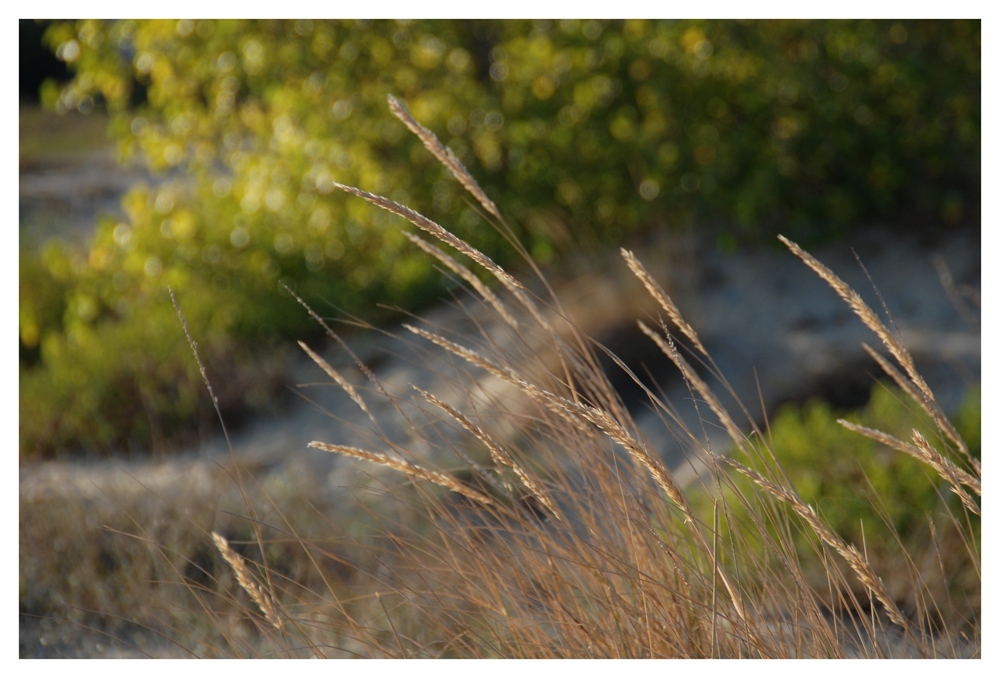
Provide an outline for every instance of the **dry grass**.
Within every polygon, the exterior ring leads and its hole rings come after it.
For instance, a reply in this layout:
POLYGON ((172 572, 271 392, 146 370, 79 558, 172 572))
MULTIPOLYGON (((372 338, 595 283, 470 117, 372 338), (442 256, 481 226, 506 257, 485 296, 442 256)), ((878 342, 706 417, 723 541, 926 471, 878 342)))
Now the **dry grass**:
MULTIPOLYGON (((338 184, 340 188, 401 216, 488 271, 516 301, 515 313, 447 253, 418 239, 410 239, 466 281, 498 318, 477 337, 447 337, 448 331, 407 325, 409 331, 467 365, 464 379, 453 381, 451 398, 415 390, 448 419, 425 409, 408 448, 381 438, 392 455, 322 442, 312 446, 357 458, 447 490, 444 495, 422 484, 389 490, 389 496, 410 507, 410 518, 386 528, 401 557, 383 567, 384 578, 373 591, 380 618, 372 625, 337 614, 329 597, 305 600, 277 587, 269 594, 290 620, 299 606, 309 609, 312 624, 300 640, 318 655, 329 633, 347 634, 363 645, 367 656, 572 657, 729 657, 966 656, 979 654, 979 607, 931 597, 934 586, 925 567, 902 573, 876 573, 864 545, 847 544, 799 494, 767 446, 752 445, 709 386, 690 365, 663 322, 658 332, 640 321, 640 327, 678 367, 692 391, 730 435, 737 458, 721 457, 691 432, 678 429, 681 420, 648 389, 651 402, 672 434, 686 440, 708 473, 706 488, 717 495, 712 516, 696 515, 683 489, 637 428, 597 361, 597 346, 573 330, 556 299, 532 299, 526 287, 484 255, 426 217, 381 196, 338 184), (432 471, 406 459, 420 459, 431 429, 451 431, 442 437, 466 463, 462 472, 432 471), (739 501, 753 524, 723 542, 718 525, 734 506, 739 501), (882 576, 907 577, 919 604, 902 609, 882 576), (520 394, 516 405, 481 388, 483 371, 520 394), (816 562, 803 562, 791 543, 793 533, 814 538, 816 562), (750 495, 736 491, 725 466, 751 478, 757 491, 750 495), (540 364, 532 346, 552 348, 557 360, 540 364)), ((781 240, 834 288, 883 342, 903 372, 879 356, 879 362, 939 427, 938 449, 916 431, 912 445, 868 429, 854 429, 926 463, 961 497, 965 511, 980 515, 981 481, 981 468, 942 411, 906 349, 852 289, 793 242, 781 240)), ((392 98, 389 106, 497 220, 501 216, 462 165, 392 98)), ((624 260, 674 324, 713 367, 695 331, 633 253, 623 250, 624 260)), ((975 571, 979 572, 979 547, 964 516, 952 514, 950 523, 975 571)), ((390 393, 370 375, 380 395, 400 405, 413 396, 390 393)))
MULTIPOLYGON (((352 533, 322 520, 323 510, 282 506, 296 488, 268 493, 233 471, 245 517, 199 528, 201 545, 212 539, 229 567, 196 581, 150 533, 138 536, 159 563, 175 563, 163 578, 177 583, 187 597, 169 615, 176 636, 211 639, 191 650, 198 655, 417 657, 959 657, 980 655, 980 603, 947 598, 947 568, 924 567, 925 560, 943 564, 941 544, 962 545, 967 566, 980 573, 979 544, 966 517, 981 514, 981 469, 917 372, 905 347, 845 283, 791 241, 782 241, 830 284, 878 336, 902 370, 873 352, 887 373, 936 422, 941 436, 931 441, 915 433, 912 445, 872 429, 854 429, 928 465, 964 502, 942 528, 929 523, 934 539, 926 554, 907 554, 911 567, 878 573, 863 544, 846 543, 800 495, 753 422, 734 420, 664 324, 638 326, 678 367, 708 425, 720 426, 730 436, 735 456, 729 459, 684 425, 672 407, 643 385, 668 434, 686 442, 692 463, 706 470, 699 482, 684 488, 634 423, 597 359, 601 347, 578 331, 556 298, 542 299, 479 251, 424 216, 381 196, 337 184, 342 189, 402 217, 484 269, 506 292, 493 292, 452 255, 414 236, 411 241, 468 283, 495 322, 480 324, 480 336, 454 336, 448 329, 417 322, 406 325, 414 343, 449 365, 465 366, 443 394, 412 388, 395 392, 351 353, 369 383, 352 385, 309 348, 301 346, 375 424, 368 449, 317 440, 311 446, 370 464, 372 483, 360 497, 352 533), (387 399, 399 413, 417 411, 406 444, 381 432, 373 399, 387 399), (449 452, 460 462, 449 469, 433 469, 428 449, 449 452), (691 494, 708 492, 715 498, 708 514, 692 508, 691 494), (795 535, 809 537, 815 549, 805 560, 795 549, 795 535), (720 528, 737 510, 750 518, 725 534, 720 528), (740 491, 729 469, 752 479, 753 492, 740 491), (314 516, 303 531, 301 515, 314 516)), ((716 370, 694 329, 633 253, 623 250, 624 262, 695 349, 691 357, 716 370)), ((499 212, 457 159, 390 97, 391 108, 504 228, 499 212)), ((309 308, 340 346, 347 345, 309 308)), ((300 503, 317 495, 302 487, 300 503)))
MULTIPOLYGON (((253 598, 238 585, 237 574, 217 555, 211 532, 227 535, 231 554, 247 562, 265 562, 257 537, 246 518, 248 502, 257 507, 256 518, 265 525, 284 525, 284 530, 267 530, 266 560, 273 576, 295 584, 300 591, 315 590, 328 582, 342 596, 349 590, 352 574, 330 557, 310 563, 292 532, 296 530, 328 535, 319 546, 329 554, 341 557, 360 552, 349 536, 332 531, 324 515, 330 512, 320 488, 308 474, 290 471, 285 477, 267 476, 261 468, 193 461, 138 468, 129 473, 107 464, 86 470, 83 465, 50 466, 48 478, 34 478, 29 487, 22 486, 19 507, 20 611, 26 624, 40 619, 49 621, 48 646, 31 651, 46 656, 89 656, 100 651, 92 645, 76 647, 83 630, 101 642, 106 651, 116 648, 137 656, 257 656, 277 650, 260 639, 259 627, 271 627, 253 598), (58 637, 66 637, 62 651, 53 647, 58 637), (233 479, 243 473, 244 493, 233 479), (262 480, 250 481, 250 471, 262 480)), ((244 568, 260 574, 254 564, 244 568)))

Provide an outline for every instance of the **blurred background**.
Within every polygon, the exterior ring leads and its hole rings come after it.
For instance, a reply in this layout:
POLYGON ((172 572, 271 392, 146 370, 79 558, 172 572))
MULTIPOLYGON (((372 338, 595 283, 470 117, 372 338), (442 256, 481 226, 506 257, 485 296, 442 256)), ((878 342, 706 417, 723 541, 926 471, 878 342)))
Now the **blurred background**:
POLYGON ((412 206, 503 263, 517 267, 514 250, 485 222, 459 186, 387 110, 386 95, 396 96, 466 164, 538 261, 555 271, 572 251, 606 252, 664 231, 692 235, 721 253, 773 246, 779 231, 809 248, 873 230, 925 237, 964 229, 978 243, 980 202, 981 32, 979 21, 189 21, 84 21, 20 21, 20 460, 164 454, 204 436, 216 419, 165 289, 173 287, 209 366, 226 420, 233 425, 282 406, 289 339, 312 340, 321 331, 282 289, 284 282, 325 315, 357 314, 374 323, 392 320, 394 305, 417 312, 449 288, 430 260, 405 242, 393 217, 332 189, 334 181, 358 186, 412 206))

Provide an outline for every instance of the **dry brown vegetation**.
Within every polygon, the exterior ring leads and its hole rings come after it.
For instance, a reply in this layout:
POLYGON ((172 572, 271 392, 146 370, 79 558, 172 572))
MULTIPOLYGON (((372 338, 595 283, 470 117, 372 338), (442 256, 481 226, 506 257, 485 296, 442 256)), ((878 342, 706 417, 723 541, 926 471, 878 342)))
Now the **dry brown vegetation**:
MULTIPOLYGON (((915 432, 911 443, 869 429, 857 430, 927 464, 963 502, 931 544, 895 572, 880 572, 867 556, 867 545, 846 543, 798 493, 767 444, 768 434, 728 409, 693 365, 698 364, 725 383, 692 327, 632 251, 621 251, 626 264, 657 302, 663 317, 638 321, 643 332, 673 361, 686 380, 706 426, 722 427, 732 440, 732 455, 706 445, 704 431, 688 430, 672 405, 644 386, 668 434, 685 441, 697 482, 681 484, 637 427, 599 363, 602 347, 579 331, 554 297, 540 298, 494 262, 428 218, 381 196, 343 185, 345 190, 401 216, 490 274, 504 289, 495 294, 453 256, 420 239, 419 246, 472 287, 497 320, 478 336, 453 336, 449 329, 414 322, 405 326, 415 342, 466 368, 447 393, 395 392, 358 360, 368 383, 350 384, 306 345, 302 347, 376 424, 367 448, 316 440, 316 451, 349 456, 345 463, 373 465, 369 492, 359 495, 356 516, 368 516, 349 528, 324 522, 321 507, 285 505, 295 488, 269 489, 231 470, 242 508, 198 542, 217 545, 228 566, 194 564, 170 550, 169 522, 150 532, 135 515, 135 530, 156 579, 179 586, 176 608, 158 612, 177 642, 199 655, 418 657, 966 657, 980 654, 979 598, 950 596, 945 562, 957 557, 979 577, 981 548, 967 517, 981 514, 981 469, 916 370, 905 347, 839 278, 789 240, 784 243, 837 291, 881 341, 900 369, 871 349, 890 376, 936 424, 940 434, 932 441, 915 432), (382 434, 366 403, 386 398, 409 414, 409 442, 382 434), (446 447, 460 462, 448 469, 432 467, 427 449, 446 447), (815 546, 808 563, 796 550, 793 538, 804 533, 815 546), (692 493, 712 496, 710 512, 694 508, 692 493), (752 479, 752 492, 740 491, 733 473, 752 479), (944 559, 942 543, 954 550, 944 559)), ((393 99, 391 108, 509 234, 500 214, 453 155, 393 99)), ((303 485, 299 497, 315 496, 303 485)))
MULTIPOLYGON (((640 327, 679 368, 693 392, 729 434, 739 454, 733 460, 703 446, 696 432, 683 431, 707 472, 706 483, 720 488, 730 481, 722 467, 732 467, 755 482, 758 497, 718 495, 711 522, 693 512, 684 491, 645 440, 599 366, 595 346, 579 333, 558 334, 525 287, 492 261, 432 221, 396 202, 352 187, 339 187, 398 215, 472 260, 499 281, 533 323, 521 323, 463 266, 429 244, 422 247, 475 287, 519 340, 502 347, 486 333, 477 341, 407 324, 405 329, 520 392, 528 406, 518 410, 468 385, 456 384, 464 412, 417 388, 418 396, 441 412, 414 426, 414 443, 422 438, 421 426, 456 425, 468 435, 467 446, 486 448, 490 461, 469 464, 465 477, 427 469, 410 461, 420 455, 385 438, 389 454, 317 441, 314 447, 387 467, 465 498, 460 505, 432 493, 414 507, 434 529, 425 535, 404 524, 396 537, 404 559, 382 586, 394 598, 392 608, 375 592, 389 635, 344 615, 325 629, 360 638, 370 654, 397 656, 607 657, 960 656, 977 651, 978 612, 921 594, 927 573, 915 567, 903 574, 917 593, 915 609, 902 610, 860 546, 844 542, 798 494, 774 457, 761 456, 675 342, 665 320, 655 329, 639 320, 640 327), (808 579, 788 536, 791 530, 807 531, 816 537, 816 557, 826 564, 840 557, 870 599, 859 601, 840 567, 824 564, 825 582, 808 579), (744 502, 759 525, 752 532, 765 539, 763 552, 750 546, 744 534, 720 544, 718 524, 727 499, 744 502), (799 520, 772 534, 766 527, 777 503, 790 507, 799 520), (540 365, 529 348, 541 344, 555 348, 556 360, 540 365)), ((980 515, 980 467, 941 410, 906 349, 848 286, 794 243, 781 240, 832 286, 881 340, 906 376, 882 359, 888 373, 936 423, 941 435, 933 444, 914 431, 913 446, 872 430, 859 430, 925 462, 947 482, 969 512, 980 515)), ((503 218, 458 161, 394 99, 391 108, 504 228, 503 218)), ((696 351, 691 358, 713 365, 695 332, 632 252, 622 251, 625 261, 696 351)), ((976 571, 979 566, 978 544, 964 529, 962 515, 952 522, 976 571)), ((681 419, 650 390, 647 394, 674 432, 681 419)), ((320 652, 311 627, 288 633, 320 652)), ((376 393, 393 396, 369 373, 376 393)), ((299 618, 289 609, 287 625, 299 618)))

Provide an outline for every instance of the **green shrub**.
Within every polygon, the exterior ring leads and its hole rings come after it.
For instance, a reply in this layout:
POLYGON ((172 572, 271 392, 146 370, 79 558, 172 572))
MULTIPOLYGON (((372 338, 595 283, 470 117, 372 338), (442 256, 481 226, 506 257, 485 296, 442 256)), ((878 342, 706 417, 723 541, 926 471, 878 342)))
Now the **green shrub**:
MULTIPOLYGON (((530 231, 535 244, 572 225, 610 240, 655 218, 708 214, 770 239, 776 227, 800 229, 813 240, 865 221, 958 223, 979 200, 980 31, 978 22, 796 21, 455 22, 153 21, 104 23, 91 21, 53 25, 47 38, 65 57, 72 42, 77 78, 60 94, 48 92, 51 104, 69 109, 100 95, 116 114, 116 128, 126 154, 161 169, 188 168, 244 209, 250 223, 300 231, 293 251, 349 234, 352 218, 377 242, 389 236, 366 206, 355 209, 330 192, 330 178, 379 192, 402 191, 418 211, 447 215, 460 196, 426 152, 389 117, 383 104, 389 92, 406 101, 425 125, 436 131, 530 231)), ((231 216, 219 229, 232 230, 231 216)))
POLYGON ((277 391, 276 372, 282 355, 272 343, 253 351, 237 340, 237 305, 247 302, 222 293, 208 282, 177 268, 157 280, 114 261, 115 250, 96 241, 87 263, 80 254, 50 244, 41 257, 22 250, 20 274, 20 385, 19 421, 21 455, 50 456, 61 450, 97 452, 163 450, 165 444, 191 440, 197 426, 213 421, 214 413, 178 318, 171 305, 165 283, 175 287, 189 323, 197 329, 202 354, 214 379, 223 410, 234 417, 247 409, 261 408, 277 391))

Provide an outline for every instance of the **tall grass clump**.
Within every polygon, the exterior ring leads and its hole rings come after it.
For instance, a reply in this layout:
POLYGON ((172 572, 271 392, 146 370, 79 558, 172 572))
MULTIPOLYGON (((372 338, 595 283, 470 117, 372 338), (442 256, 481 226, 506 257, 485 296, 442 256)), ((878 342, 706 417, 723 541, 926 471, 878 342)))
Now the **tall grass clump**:
MULTIPOLYGON (((781 241, 834 289, 877 337, 868 351, 927 425, 894 435, 842 419, 844 430, 921 465, 931 497, 923 549, 902 538, 879 499, 858 486, 856 500, 870 499, 881 526, 861 525, 859 543, 800 492, 801 479, 784 467, 780 446, 743 411, 730 411, 703 373, 727 386, 696 332, 634 252, 621 250, 625 264, 659 304, 660 316, 637 320, 639 327, 680 370, 705 427, 722 427, 733 449, 713 449, 702 429, 689 429, 674 405, 613 358, 645 391, 667 434, 684 443, 698 480, 683 485, 636 424, 598 360, 604 348, 579 330, 543 281, 530 287, 435 221, 386 197, 337 183, 336 187, 403 218, 419 230, 408 238, 476 291, 478 336, 415 318, 402 337, 426 357, 426 366, 449 374, 446 393, 384 382, 358 359, 366 383, 352 385, 309 348, 309 354, 373 422, 368 445, 315 441, 311 448, 346 457, 370 474, 370 518, 379 536, 365 547, 371 565, 347 600, 333 589, 307 591, 260 564, 234 557, 221 534, 214 538, 242 587, 260 609, 258 626, 283 652, 329 656, 344 652, 371 657, 959 657, 980 655, 980 562, 981 468, 979 459, 943 411, 903 343, 838 275, 785 237, 781 241), (373 400, 387 399, 410 425, 404 435, 374 417, 373 400), (901 554, 887 570, 873 554, 894 546, 901 554), (481 271, 500 284, 493 291, 480 280, 481 271), (958 571, 966 578, 958 588, 949 581, 958 571), (876 532, 890 543, 868 542, 876 532)), ((473 196, 502 235, 511 233, 500 212, 454 154, 391 97, 390 108, 473 196)), ((296 534, 303 551, 318 562, 326 553, 318 540, 296 534)), ((310 309, 312 316, 349 352, 337 333, 310 309)))

